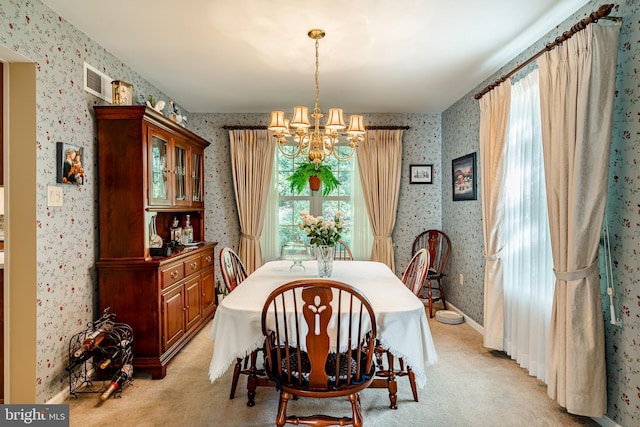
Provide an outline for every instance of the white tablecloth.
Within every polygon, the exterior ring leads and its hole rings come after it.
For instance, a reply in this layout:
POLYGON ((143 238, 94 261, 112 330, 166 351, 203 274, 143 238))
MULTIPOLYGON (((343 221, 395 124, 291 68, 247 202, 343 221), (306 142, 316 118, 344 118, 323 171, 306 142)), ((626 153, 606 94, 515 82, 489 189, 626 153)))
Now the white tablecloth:
MULTIPOLYGON (((376 316, 378 335, 381 344, 397 357, 403 357, 405 361, 414 371, 417 385, 422 388, 426 383, 426 368, 437 361, 437 357, 423 303, 409 290, 385 264, 371 261, 334 261, 331 279, 343 282, 356 287, 366 295, 372 306, 376 316)), ((291 261, 274 261, 265 264, 253 273, 222 301, 216 311, 210 336, 214 342, 212 358, 209 371, 209 377, 212 382, 224 374, 236 357, 244 357, 253 350, 262 346, 264 338, 261 331, 261 316, 264 303, 271 292, 282 284, 299 279, 318 279, 317 261, 303 261, 306 271, 290 271, 291 261)))

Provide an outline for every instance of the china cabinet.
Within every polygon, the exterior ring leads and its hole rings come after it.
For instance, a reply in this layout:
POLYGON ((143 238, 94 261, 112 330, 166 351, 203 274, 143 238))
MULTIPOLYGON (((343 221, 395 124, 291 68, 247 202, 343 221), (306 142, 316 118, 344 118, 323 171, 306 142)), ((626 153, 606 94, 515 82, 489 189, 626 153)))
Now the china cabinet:
POLYGON ((204 242, 204 151, 209 142, 152 109, 141 106, 94 106, 98 130, 98 164, 100 255, 97 263, 100 310, 110 307, 122 321, 132 326, 136 337, 133 350, 135 368, 150 370, 156 380, 165 376, 167 363, 215 314, 214 242, 204 242), (172 253, 163 252, 163 256, 152 256, 150 245, 160 237, 165 245, 169 244, 171 223, 176 219, 182 226, 189 217, 194 244, 172 249, 172 253))

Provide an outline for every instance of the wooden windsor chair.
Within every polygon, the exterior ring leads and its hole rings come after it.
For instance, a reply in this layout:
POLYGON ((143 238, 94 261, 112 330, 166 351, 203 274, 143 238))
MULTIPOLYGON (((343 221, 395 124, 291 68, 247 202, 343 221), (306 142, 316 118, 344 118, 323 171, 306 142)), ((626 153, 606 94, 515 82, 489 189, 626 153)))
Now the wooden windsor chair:
POLYGON ((375 368, 373 361, 376 335, 376 322, 374 313, 368 300, 361 292, 349 285, 338 281, 309 279, 290 282, 279 287, 270 294, 264 305, 262 315, 262 330, 266 340, 266 369, 268 374, 279 386, 280 398, 276 421, 276 426, 282 426, 286 423, 322 426, 352 424, 357 427, 363 424, 359 392, 367 388, 374 378, 375 368), (308 416, 287 415, 287 404, 292 397, 333 398, 345 396, 351 401, 351 417, 340 417, 323 414, 308 416))
MULTIPOLYGON (((249 381, 255 381, 257 384, 247 387, 248 391, 248 406, 254 406, 255 391, 256 385, 266 385, 261 379, 264 375, 264 370, 256 368, 257 362, 257 357, 260 350, 254 350, 247 356, 243 358, 237 358, 233 373, 229 399, 233 399, 235 394, 240 375, 246 375, 249 381)), ((230 293, 246 279, 248 275, 244 266, 238 255, 230 247, 225 247, 220 252, 220 264, 223 280, 228 291, 230 293)))
POLYGON ((352 261, 353 257, 352 253, 348 245, 344 241, 340 240, 336 242, 334 254, 334 260, 347 260, 352 261))
POLYGON ((451 242, 447 234, 439 230, 432 229, 420 233, 415 239, 412 246, 412 255, 422 248, 426 248, 429 253, 429 268, 427 273, 426 282, 423 286, 427 288, 427 295, 423 295, 421 290, 419 297, 428 301, 429 317, 433 318, 433 303, 441 300, 445 311, 447 308, 445 294, 442 284, 442 280, 446 276, 445 271, 449 258, 451 250, 451 242), (436 291, 436 295, 433 294, 434 282, 437 284, 436 291))
MULTIPOLYGON (((376 348, 376 362, 377 366, 376 375, 376 379, 374 382, 374 388, 387 388, 391 399, 390 406, 391 409, 397 409, 397 386, 396 377, 408 376, 414 400, 418 402, 418 396, 417 387, 414 374, 410 367, 406 365, 403 358, 398 358, 398 362, 399 368, 396 368, 396 363, 394 355, 377 343, 376 348), (383 361, 383 356, 386 356, 386 366, 383 361), (380 379, 387 380, 381 382, 380 379)), ((424 281, 426 277, 429 264, 429 253, 423 248, 414 255, 403 273, 402 281, 413 294, 417 296, 420 292, 424 281)))

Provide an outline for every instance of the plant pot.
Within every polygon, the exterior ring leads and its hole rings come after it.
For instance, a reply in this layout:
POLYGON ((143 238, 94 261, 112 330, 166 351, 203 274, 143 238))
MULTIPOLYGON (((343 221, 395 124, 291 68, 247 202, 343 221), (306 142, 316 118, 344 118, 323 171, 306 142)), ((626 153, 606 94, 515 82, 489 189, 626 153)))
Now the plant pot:
POLYGON ((318 191, 320 188, 321 182, 319 177, 317 176, 311 176, 310 178, 309 176, 309 181, 310 189, 313 191, 318 191))

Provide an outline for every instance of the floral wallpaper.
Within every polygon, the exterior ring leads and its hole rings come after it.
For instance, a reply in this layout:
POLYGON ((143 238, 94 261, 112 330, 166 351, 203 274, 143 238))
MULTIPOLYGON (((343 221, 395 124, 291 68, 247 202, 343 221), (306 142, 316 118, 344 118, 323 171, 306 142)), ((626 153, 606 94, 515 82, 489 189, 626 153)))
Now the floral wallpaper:
MULTIPOLYGON (((611 15, 624 18, 621 25, 612 141, 606 219, 609 227, 613 265, 613 282, 616 293, 614 303, 618 318, 622 318, 622 326, 611 325, 609 321, 609 301, 603 279, 602 290, 605 328, 608 389, 608 418, 621 426, 640 426, 640 261, 640 102, 640 0, 624 0, 615 5, 611 15)), ((447 296, 451 302, 478 323, 483 324, 483 244, 480 200, 467 202, 451 202, 451 188, 445 185, 443 189, 443 227, 452 239, 454 248, 449 267, 452 278, 459 273, 465 274, 465 285, 460 286, 450 281, 446 283, 447 296)), ((478 140, 480 114, 478 102, 473 99, 474 94, 527 59, 577 22, 600 7, 601 2, 591 1, 548 34, 444 112, 442 118, 443 164, 450 164, 452 159, 479 149, 478 140)), ((445 169, 444 183, 450 182, 450 172, 445 169)))
POLYGON ((38 1, 9 0, 0 3, 0 44, 36 63, 37 166, 37 242, 40 249, 37 255, 37 309, 38 313, 36 403, 46 402, 68 386, 68 378, 65 374, 69 339, 89 322, 97 318, 97 279, 95 265, 98 255, 97 192, 96 161, 97 153, 95 124, 92 106, 106 103, 85 91, 83 83, 83 65, 85 61, 115 79, 124 80, 133 84, 135 98, 139 94, 152 95, 157 99, 169 99, 166 95, 154 88, 136 73, 38 1), (85 184, 80 186, 56 184, 56 141, 82 146, 84 151, 83 164, 87 178, 85 184), (62 185, 64 208, 46 207, 47 185, 62 185))
MULTIPOLYGON (((98 256, 96 134, 92 106, 104 102, 83 90, 83 61, 87 62, 112 77, 130 82, 134 85, 134 100, 140 94, 166 100, 170 97, 149 84, 145 79, 38 1, 7 0, 0 3, 0 44, 36 63, 37 113, 37 208, 38 272, 37 295, 38 317, 36 398, 38 403, 47 402, 66 390, 68 386, 65 370, 68 338, 97 316, 97 282, 94 264, 98 256), (58 140, 84 147, 87 182, 81 186, 64 186, 65 209, 46 207, 46 186, 55 184, 55 147, 58 140)), ((465 279, 463 287, 450 279, 445 282, 449 301, 481 325, 483 318, 483 249, 480 201, 452 202, 450 160, 478 150, 479 109, 471 91, 442 114, 366 114, 367 123, 374 125, 407 125, 403 140, 403 165, 398 212, 394 234, 397 274, 401 273, 410 260, 410 246, 416 234, 427 228, 442 228, 450 235, 454 246, 449 266, 449 279, 463 273, 465 279), (409 164, 434 164, 434 183, 429 185, 410 185, 409 164)), ((610 187, 607 209, 613 251, 616 304, 624 326, 606 325, 609 418, 622 426, 638 425, 640 418, 640 357, 638 353, 640 310, 640 182, 638 163, 640 156, 639 88, 640 42, 640 0, 624 0, 612 14, 625 17, 622 26, 612 148, 610 187)), ((206 182, 206 240, 219 241, 219 246, 237 247, 239 232, 231 174, 228 133, 223 125, 265 125, 269 114, 192 114, 182 109, 188 118, 187 127, 211 142, 205 153, 206 182)), ((476 89, 481 88, 512 68, 600 5, 593 0, 476 89)))

